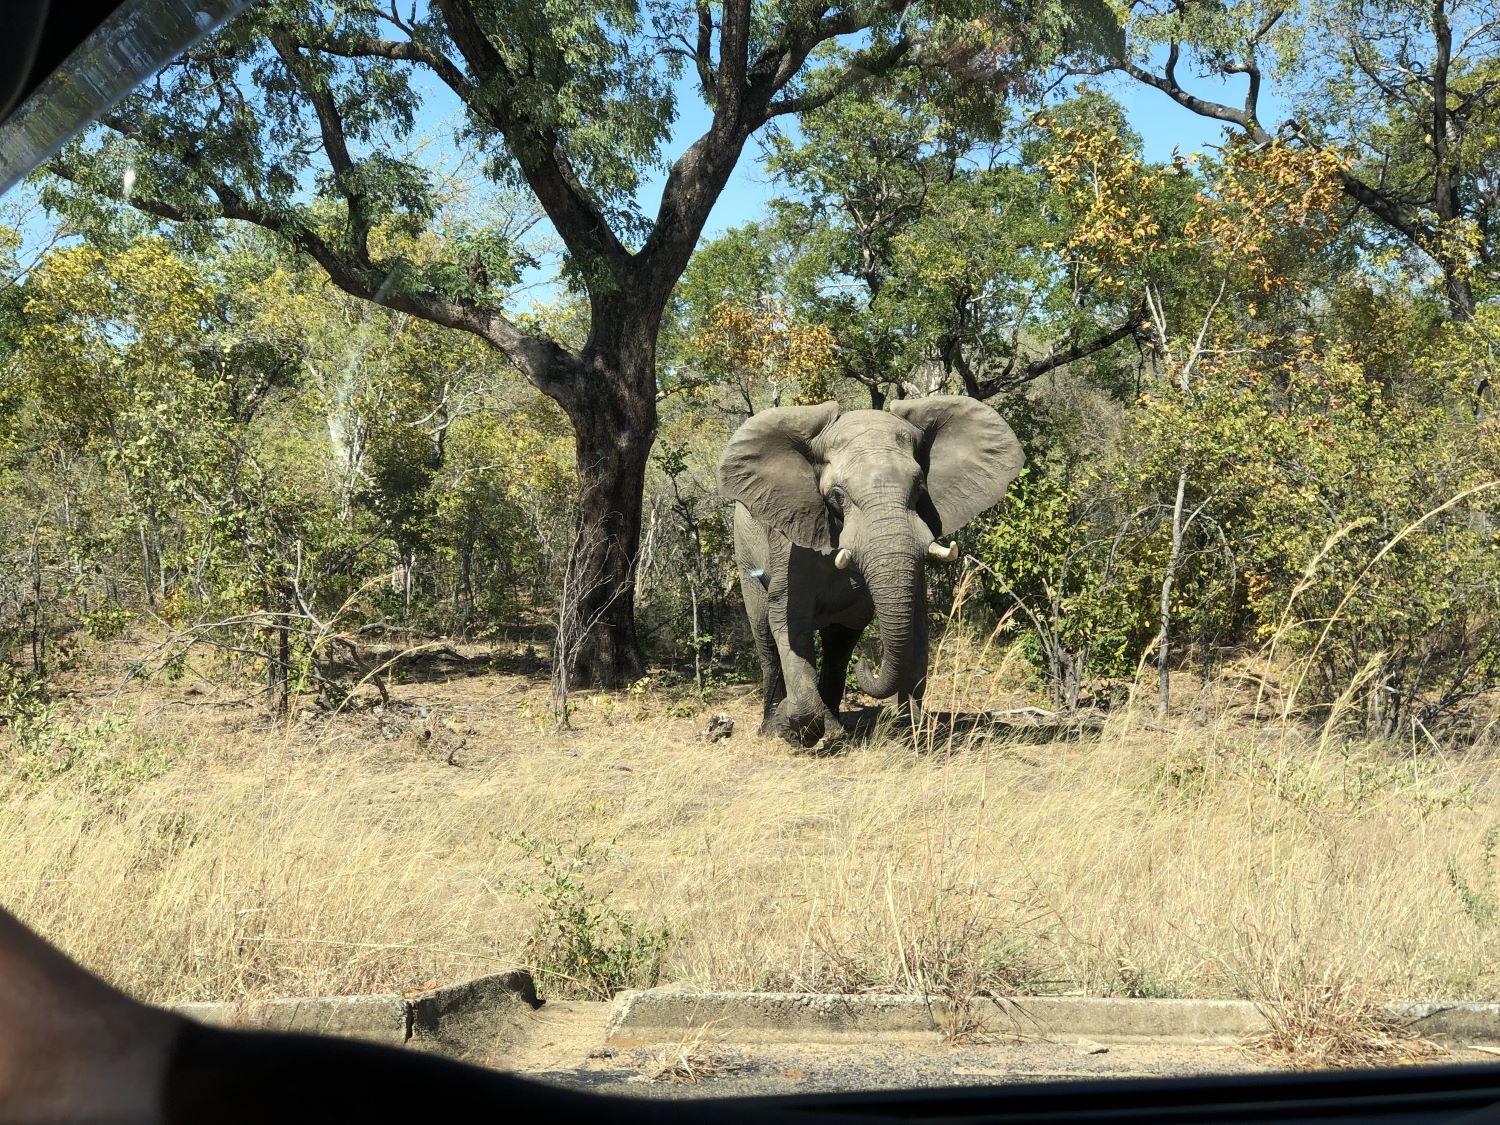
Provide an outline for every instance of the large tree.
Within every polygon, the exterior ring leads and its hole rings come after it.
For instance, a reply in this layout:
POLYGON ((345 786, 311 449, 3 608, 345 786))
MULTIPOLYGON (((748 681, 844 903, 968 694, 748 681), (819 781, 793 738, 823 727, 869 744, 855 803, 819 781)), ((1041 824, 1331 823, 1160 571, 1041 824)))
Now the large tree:
MULTIPOLYGON (((1057 249, 1077 222, 1062 212, 1040 163, 1048 153, 1044 129, 1004 120, 1003 111, 982 122, 962 119, 897 83, 858 101, 805 114, 800 144, 778 137, 769 164, 791 193, 773 201, 774 232, 782 239, 787 293, 810 320, 827 325, 836 337, 843 375, 865 386, 877 408, 890 395, 922 394, 941 386, 982 400, 1017 390, 1044 374, 1099 353, 1143 330, 1144 316, 1138 300, 1088 279, 1076 279, 1057 249)), ((1114 135, 1129 134, 1117 107, 1094 97, 1062 107, 1114 135)))
POLYGON ((580 528, 567 585, 584 632, 572 660, 572 682, 617 686, 640 675, 632 586, 647 460, 656 428, 656 347, 663 310, 750 136, 774 121, 828 104, 852 87, 900 68, 923 67, 980 82, 1005 79, 1015 62, 1078 20, 1060 0, 822 3, 810 0, 695 2, 443 0, 411 5, 270 0, 170 66, 147 89, 104 117, 101 129, 56 157, 50 169, 76 189, 57 193, 56 204, 86 210, 104 198, 178 224, 238 220, 271 230, 317 262, 347 292, 485 339, 567 412, 576 435, 580 528), (528 259, 504 233, 479 224, 444 232, 455 252, 442 262, 413 263, 389 235, 426 224, 434 211, 429 172, 403 151, 425 109, 450 97, 462 107, 460 139, 482 157, 492 177, 532 192, 565 247, 565 276, 587 299, 590 324, 582 345, 569 348, 505 305, 528 259), (710 110, 707 129, 668 164, 678 95, 693 87, 710 110), (666 177, 654 215, 642 209, 642 174, 665 167, 666 177), (835 56, 819 50, 842 40, 854 47, 835 56))

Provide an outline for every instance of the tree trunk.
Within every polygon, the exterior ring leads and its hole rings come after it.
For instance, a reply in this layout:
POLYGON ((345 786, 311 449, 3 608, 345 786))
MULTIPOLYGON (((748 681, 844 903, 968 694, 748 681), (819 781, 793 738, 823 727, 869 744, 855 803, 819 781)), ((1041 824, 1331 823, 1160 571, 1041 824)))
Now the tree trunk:
MULTIPOLYGON (((1454 227, 1465 215, 1462 198, 1463 178, 1455 137, 1461 137, 1472 119, 1462 107, 1457 110, 1449 104, 1449 81, 1453 60, 1453 34, 1445 0, 1434 0, 1429 13, 1434 51, 1430 75, 1432 102, 1431 117, 1427 125, 1433 156, 1432 195, 1439 239, 1446 240, 1454 238, 1454 227)), ((1435 255, 1442 272, 1449 319, 1459 322, 1472 321, 1477 308, 1470 275, 1471 266, 1451 243, 1441 244, 1435 255)))
POLYGON ((701 698, 704 688, 702 665, 702 645, 700 637, 700 628, 698 586, 695 577, 690 580, 690 587, 692 618, 694 673, 695 687, 701 698))
POLYGON ((1160 589, 1158 652, 1157 657, 1158 687, 1157 716, 1164 717, 1169 713, 1170 687, 1171 593, 1180 562, 1183 539, 1183 511, 1187 472, 1184 468, 1179 474, 1172 516, 1172 542, 1160 589))
POLYGON ((284 716, 289 712, 290 696, 290 617, 294 604, 285 575, 281 573, 274 588, 268 586, 266 604, 278 606, 278 610, 269 632, 266 660, 267 688, 269 707, 273 716, 284 716))
POLYGON ((33 672, 40 678, 46 675, 46 647, 42 569, 39 544, 41 522, 34 525, 31 538, 30 563, 32 574, 32 596, 31 651, 33 672))
POLYGON ((1474 319, 1477 307, 1467 264, 1453 261, 1450 257, 1445 257, 1441 263, 1444 275, 1444 289, 1449 308, 1449 318, 1458 322, 1469 322, 1474 319))
POLYGON ((585 373, 582 387, 562 399, 575 433, 579 496, 577 531, 569 565, 568 605, 559 617, 572 623, 559 638, 564 650, 554 655, 568 664, 569 687, 622 688, 640 679, 644 671, 635 626, 634 570, 640 544, 646 469, 657 425, 655 386, 655 318, 630 323, 607 317, 596 306, 593 334, 581 358, 585 373))
POLYGON ((402 571, 402 616, 401 621, 403 627, 409 627, 411 623, 412 585, 412 573, 415 565, 416 555, 416 548, 406 547, 401 549, 402 571))
POLYGON ((476 507, 471 503, 466 506, 465 528, 459 554, 460 571, 458 588, 455 592, 455 603, 462 601, 464 607, 462 617, 465 633, 471 627, 475 611, 475 601, 473 581, 473 558, 478 529, 476 507))

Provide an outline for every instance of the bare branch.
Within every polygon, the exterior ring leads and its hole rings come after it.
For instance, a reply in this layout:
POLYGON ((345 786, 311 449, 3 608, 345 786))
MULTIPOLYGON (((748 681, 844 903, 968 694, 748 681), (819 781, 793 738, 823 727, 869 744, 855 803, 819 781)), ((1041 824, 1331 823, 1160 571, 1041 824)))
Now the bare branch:
POLYGON ((313 107, 319 122, 322 144, 334 175, 334 181, 347 203, 351 240, 360 256, 367 256, 368 238, 373 219, 368 201, 358 184, 355 164, 349 152, 341 116, 326 78, 315 73, 296 47, 281 33, 273 31, 270 36, 273 47, 304 96, 313 107))
POLYGON ((983 401, 1003 391, 1017 388, 1058 368, 1102 351, 1122 340, 1140 335, 1146 325, 1144 308, 1138 307, 1130 312, 1121 323, 1086 340, 1077 342, 1065 348, 1055 348, 1045 356, 1018 363, 1019 356, 1013 355, 1003 371, 989 379, 980 380, 968 363, 961 346, 954 347, 950 358, 964 385, 966 395, 983 401))

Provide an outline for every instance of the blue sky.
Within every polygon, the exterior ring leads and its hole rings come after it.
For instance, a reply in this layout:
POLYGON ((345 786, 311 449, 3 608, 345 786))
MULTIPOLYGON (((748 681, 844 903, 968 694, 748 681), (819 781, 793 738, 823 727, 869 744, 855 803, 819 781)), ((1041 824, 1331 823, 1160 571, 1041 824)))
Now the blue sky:
MULTIPOLYGON (((1147 160, 1167 162, 1175 148, 1186 154, 1223 141, 1224 126, 1180 107, 1166 95, 1120 74, 1098 80, 1123 105, 1133 128, 1142 136, 1147 160)), ((777 192, 760 161, 758 144, 752 139, 734 175, 716 205, 704 233, 707 238, 763 216, 766 202, 777 192)), ((681 112, 667 156, 672 159, 708 127, 709 113, 689 83, 684 81, 679 102, 681 112)), ((1228 84, 1206 79, 1189 87, 1203 96, 1238 105, 1243 98, 1242 79, 1228 84)), ((658 174, 642 186, 641 198, 645 214, 654 214, 664 178, 658 174)), ((1261 102, 1261 119, 1274 125, 1280 105, 1263 91, 1261 102)))
MULTIPOLYGON (((1102 79, 1104 88, 1124 105, 1132 127, 1142 136, 1147 159, 1158 163, 1169 160, 1175 147, 1184 154, 1223 142, 1224 128, 1220 123, 1205 119, 1177 105, 1167 95, 1124 76, 1102 79)), ((757 147, 753 141, 713 211, 704 235, 711 236, 760 217, 775 189, 759 160, 757 147)), ((692 95, 688 95, 689 111, 679 123, 675 153, 707 126, 707 113, 692 95)), ((1209 81, 1194 91, 1238 105, 1243 96, 1243 90, 1209 81)), ((1276 123, 1275 102, 1262 94, 1262 120, 1276 123)), ((662 183, 659 177, 650 186, 651 205, 645 209, 651 214, 662 183)))

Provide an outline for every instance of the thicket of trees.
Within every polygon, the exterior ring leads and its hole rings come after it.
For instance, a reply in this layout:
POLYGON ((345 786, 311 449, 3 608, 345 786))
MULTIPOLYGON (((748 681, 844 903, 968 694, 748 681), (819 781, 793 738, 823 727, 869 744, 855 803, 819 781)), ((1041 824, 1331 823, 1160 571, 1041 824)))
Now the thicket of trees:
POLYGON ((726 514, 711 485, 717 453, 739 419, 772 403, 969 393, 1010 417, 1032 459, 1007 504, 964 536, 986 571, 987 614, 1007 616, 1058 706, 1075 707, 1104 680, 1154 666, 1162 687, 1179 664, 1263 644, 1284 659, 1290 691, 1373 732, 1410 734, 1460 714, 1500 671, 1500 565, 1495 539, 1500 440, 1491 417, 1500 311, 1493 216, 1500 189, 1500 18, 1488 4, 1136 4, 1120 38, 1050 7, 715 5, 546 9, 438 0, 430 10, 275 3, 256 9, 62 154, 38 184, 60 238, 37 262, 9 262, 0 296, 0 638, 9 667, 44 676, 78 634, 164 622, 150 671, 169 671, 202 638, 280 706, 302 689, 333 703, 368 669, 364 640, 390 629, 432 638, 482 636, 522 619, 552 623, 565 684, 625 682, 642 674, 639 653, 693 667, 701 684, 732 671, 739 623, 726 514), (1100 77, 1107 72, 1227 124, 1223 146, 1153 164, 1100 77), (750 137, 760 131, 779 193, 760 220, 698 245, 707 213, 750 137), (417 113, 439 84, 457 99, 462 141, 487 179, 423 164, 417 113), (691 88, 707 102, 710 127, 671 164, 662 158, 678 96, 691 88), (541 229, 557 237, 565 280, 544 305, 522 308, 541 229), (660 212, 640 213, 639 177, 654 166, 667 172, 660 212), (1291 116, 1263 121, 1266 90, 1291 116))
POLYGON ((192 226, 230 220, 270 231, 316 264, 345 292, 432 323, 473 334, 499 353, 566 413, 574 434, 579 520, 567 574, 578 640, 570 649, 568 675, 577 683, 621 687, 641 673, 634 609, 634 579, 648 460, 657 429, 657 343, 667 305, 716 202, 750 138, 785 118, 845 101, 853 90, 891 74, 917 69, 940 97, 952 83, 992 96, 1021 61, 1042 59, 1072 31, 1111 19, 1103 0, 1027 0, 1013 9, 973 1, 755 4, 749 0, 639 5, 608 0, 555 5, 479 0, 324 5, 306 0, 268 0, 168 67, 148 90, 102 117, 100 130, 52 161, 51 171, 78 191, 54 191, 51 202, 92 229, 111 220, 107 200, 157 219, 192 226), (464 215, 447 225, 431 259, 407 253, 400 238, 429 227, 436 214, 430 171, 409 147, 419 111, 445 99, 461 106, 459 138, 494 180, 515 185, 533 198, 564 246, 563 273, 583 301, 579 339, 565 342, 526 323, 508 300, 529 258, 507 228, 464 215), (674 160, 665 156, 681 98, 692 91, 710 114, 708 127, 674 160), (655 168, 667 172, 656 215, 645 214, 637 198, 642 176, 655 168), (825 49, 858 38, 856 51, 825 49))

